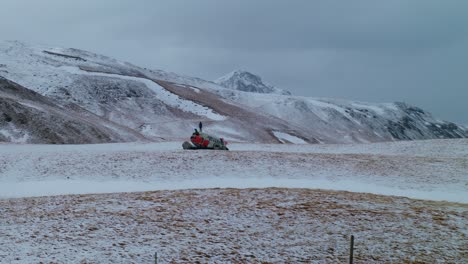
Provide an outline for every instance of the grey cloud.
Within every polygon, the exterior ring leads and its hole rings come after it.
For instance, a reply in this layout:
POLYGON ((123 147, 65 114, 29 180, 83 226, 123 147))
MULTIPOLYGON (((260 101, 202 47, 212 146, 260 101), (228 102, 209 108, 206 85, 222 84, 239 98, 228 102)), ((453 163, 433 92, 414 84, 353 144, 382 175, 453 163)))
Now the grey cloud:
POLYGON ((75 1, 53 0, 32 1, 24 0, 3 0, 0 10, 0 38, 79 48, 101 53, 148 67, 167 70, 209 79, 213 79, 236 68, 246 68, 263 76, 265 80, 299 95, 346 98, 367 101, 406 101, 420 106, 445 119, 468 123, 468 103, 468 78, 465 72, 468 67, 468 1, 460 0, 443 1, 427 0, 413 0, 376 1, 370 0, 340 1, 331 0, 321 1, 297 0, 293 1, 247 0, 228 1, 210 0, 186 1, 125 0, 75 1))

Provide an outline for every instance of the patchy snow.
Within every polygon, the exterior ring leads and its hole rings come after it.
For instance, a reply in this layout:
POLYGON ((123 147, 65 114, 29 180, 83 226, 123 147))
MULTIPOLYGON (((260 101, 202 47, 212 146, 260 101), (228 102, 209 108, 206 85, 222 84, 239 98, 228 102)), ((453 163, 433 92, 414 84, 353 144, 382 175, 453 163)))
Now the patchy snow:
POLYGON ((200 89, 189 86, 188 87, 197 93, 200 93, 200 89))
POLYGON ((218 189, 66 196, 0 200, 0 260, 8 263, 154 263, 154 254, 158 253, 158 263, 346 263, 348 258, 350 234, 355 236, 355 247, 354 254, 356 263, 466 263, 466 220, 467 205, 355 193, 300 189, 276 189, 218 189))
MULTIPOLYGON (((378 106, 380 105, 375 105, 360 103, 355 102, 351 103, 351 105, 357 108, 363 108, 372 111, 377 114, 381 115, 385 115, 385 108, 378 106)), ((387 104, 385 105, 389 105, 391 104, 387 104)))
POLYGON ((9 142, 16 143, 26 143, 30 137, 29 134, 17 128, 12 125, 9 125, 8 128, 6 128, 0 129, 0 135, 4 136, 9 142))
POLYGON ((197 115, 206 117, 212 120, 222 121, 226 119, 226 117, 216 113, 212 109, 198 104, 192 101, 184 99, 168 91, 153 81, 148 79, 136 77, 127 76, 115 74, 92 72, 84 71, 76 67, 72 66, 61 66, 60 69, 72 74, 77 74, 81 75, 94 76, 108 77, 140 82, 144 83, 147 87, 157 94, 158 98, 166 104, 182 110, 183 111, 193 113, 197 115))
POLYGON ((273 133, 278 140, 279 140, 283 143, 303 144, 307 144, 307 142, 302 139, 292 135, 282 132, 277 131, 273 131, 273 133))
POLYGON ((345 109, 339 105, 333 104, 330 102, 325 101, 325 99, 309 99, 309 103, 310 102, 314 105, 318 106, 322 108, 328 108, 336 110, 336 111, 345 116, 350 117, 345 111, 345 109))

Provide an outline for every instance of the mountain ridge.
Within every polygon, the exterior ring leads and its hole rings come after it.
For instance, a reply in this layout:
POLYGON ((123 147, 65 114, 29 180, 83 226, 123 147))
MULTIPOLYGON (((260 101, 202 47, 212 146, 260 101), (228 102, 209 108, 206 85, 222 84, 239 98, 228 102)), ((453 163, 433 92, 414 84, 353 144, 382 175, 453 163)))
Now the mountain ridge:
MULTIPOLYGON (((468 137, 468 132, 463 128, 451 122, 439 121, 423 110, 401 103, 380 104, 322 98, 315 98, 269 93, 256 93, 240 91, 198 78, 180 75, 159 70, 150 70, 104 56, 76 49, 58 48, 35 46, 17 42, 0 42, 0 75, 49 99, 60 105, 75 105, 83 113, 94 116, 94 122, 101 119, 107 125, 126 129, 132 136, 122 134, 117 138, 113 133, 113 139, 109 136, 108 142, 121 142, 139 140, 181 140, 188 137, 193 128, 202 120, 205 124, 205 130, 231 141, 277 143, 285 142, 326 143, 346 143, 443 138, 468 137)), ((0 130, 10 132, 7 124, 0 122, 0 130)), ((78 143, 96 142, 89 138, 78 143)), ((259 76, 256 80, 265 85, 259 76)), ((68 139, 61 143, 75 141, 68 139)))
POLYGON ((119 142, 128 139, 135 141, 142 141, 146 140, 144 136, 136 132, 108 121, 97 116, 74 104, 63 104, 21 86, 0 76, 0 141, 5 141, 21 143, 43 143, 66 144, 78 144, 83 142, 96 143, 119 142))
POLYGON ((292 95, 289 91, 284 90, 264 82, 261 77, 245 70, 238 69, 223 76, 214 81, 216 83, 224 87, 232 89, 246 92, 261 93, 268 93, 286 95, 292 95))

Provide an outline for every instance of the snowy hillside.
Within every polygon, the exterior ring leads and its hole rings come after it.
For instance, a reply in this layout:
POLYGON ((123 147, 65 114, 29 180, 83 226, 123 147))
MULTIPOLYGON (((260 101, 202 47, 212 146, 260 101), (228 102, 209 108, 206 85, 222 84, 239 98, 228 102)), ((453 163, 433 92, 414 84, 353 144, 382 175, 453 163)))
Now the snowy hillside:
POLYGON ((260 94, 253 96, 247 93, 239 92, 234 93, 224 90, 217 90, 219 94, 231 100, 253 108, 258 111, 285 120, 321 143, 338 143, 371 142, 401 140, 433 139, 442 138, 468 138, 468 130, 451 122, 438 120, 429 113, 419 108, 401 102, 391 103, 372 103, 321 98, 316 98, 293 96, 286 96, 267 94, 260 94))
POLYGON ((53 99, 45 97, 33 91, 7 80, 0 76, 0 141, 23 143, 27 142, 34 143, 51 143, 68 144, 118 142, 125 139, 137 141, 146 140, 143 136, 133 131, 101 118, 73 104, 62 105, 53 99))
MULTIPOLYGON (((246 141, 279 142, 270 131, 275 130, 296 130, 284 121, 250 111, 248 108, 229 104, 219 97, 195 86, 207 88, 221 88, 213 83, 197 79, 159 71, 151 71, 106 57, 74 49, 66 49, 32 46, 17 42, 0 42, 0 75, 21 85, 63 104, 74 104, 100 117, 153 140, 188 137, 200 120, 208 130, 228 140, 246 141), (193 96, 189 100, 174 91, 181 88, 183 93, 191 92, 193 96), (243 119, 250 120, 256 119, 264 121, 255 123, 247 122, 243 119)), ((122 135, 121 141, 135 141, 134 137, 126 137, 122 135)))
POLYGON ((286 91, 265 83, 262 81, 261 77, 244 70, 236 70, 216 80, 215 79, 215 83, 227 88, 246 92, 261 93, 268 93, 286 95, 291 95, 290 91, 286 91))
MULTIPOLYGON (((288 93, 266 84, 259 77, 248 73, 237 71, 220 80, 227 88, 212 82, 157 70, 150 70, 103 56, 75 49, 34 46, 18 42, 0 42, 0 76, 18 84, 48 98, 61 107, 63 114, 76 116, 76 111, 88 117, 93 115, 92 125, 102 131, 104 126, 113 132, 103 132, 105 136, 94 133, 75 142, 83 143, 146 140, 180 140, 189 136, 200 120, 204 122, 206 130, 232 142, 295 143, 338 143, 371 142, 408 139, 454 138, 467 137, 468 132, 455 124, 437 120, 421 109, 401 103, 377 104, 284 95, 288 93), (232 89, 231 84, 243 86, 247 92, 232 89)), ((6 131, 0 140, 7 141, 45 142, 63 143, 71 141, 53 141, 38 137, 33 140, 22 136, 30 132, 10 126, 20 121, 15 119, 10 122, 0 121, 0 130, 6 131), (13 133, 18 136, 7 136, 13 133)), ((41 109, 41 115, 48 116, 47 109, 41 109)))

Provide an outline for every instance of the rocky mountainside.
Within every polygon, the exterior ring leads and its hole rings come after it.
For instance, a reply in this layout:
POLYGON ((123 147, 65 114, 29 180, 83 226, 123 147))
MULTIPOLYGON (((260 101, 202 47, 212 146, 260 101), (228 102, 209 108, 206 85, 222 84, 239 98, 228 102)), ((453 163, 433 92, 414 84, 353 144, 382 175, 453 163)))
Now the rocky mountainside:
POLYGON ((68 144, 91 143, 117 142, 127 140, 142 140, 145 138, 140 134, 120 126, 93 114, 74 104, 62 105, 54 100, 41 95, 4 78, 0 76, 0 142, 3 141, 23 143, 43 143, 68 144))
POLYGON ((261 93, 276 94, 287 95, 291 95, 290 91, 283 90, 269 84, 264 83, 260 77, 247 71, 241 70, 236 70, 216 80, 215 79, 215 83, 227 88, 246 92, 261 93))
MULTIPOLYGON (((56 102, 75 105, 102 119, 126 128, 133 133, 141 135, 150 140, 180 139, 189 137, 199 121, 203 121, 207 130, 229 140, 263 142, 279 142, 271 131, 290 131, 302 137, 301 131, 284 121, 271 116, 256 112, 248 107, 241 106, 234 102, 230 102, 210 91, 221 87, 211 82, 166 72, 149 70, 103 56, 79 50, 33 46, 18 42, 0 42, 0 75, 56 102)), ((136 138, 123 135, 121 141, 134 141, 136 138)), ((313 136, 303 139, 314 143, 313 136)))
POLYGON ((468 132, 465 128, 454 123, 436 119, 429 113, 419 108, 402 102, 388 103, 371 103, 321 98, 296 97, 292 96, 258 95, 254 97, 245 93, 232 93, 221 90, 217 91, 231 100, 255 108, 258 112, 267 113, 287 121, 291 124, 300 127, 300 130, 313 135, 320 143, 327 143, 331 142, 338 143, 368 142, 401 140, 411 140, 445 138, 461 138, 468 137, 468 132))
POLYGON ((328 143, 369 142, 410 139, 451 138, 468 137, 468 131, 452 122, 439 121, 423 110, 403 103, 378 104, 292 96, 287 92, 263 83, 260 77, 247 73, 238 71, 229 78, 222 78, 221 84, 158 70, 150 70, 103 56, 80 50, 29 45, 18 42, 0 42, 0 74, 3 78, 1 88, 4 115, 0 122, 0 141, 16 141, 36 143, 77 143, 118 142, 142 140, 180 140, 188 137, 199 121, 203 121, 205 130, 231 141, 255 142, 328 143), (228 83, 241 83, 247 92, 239 88, 232 88, 228 83), (53 138, 49 133, 37 131, 39 127, 61 136, 53 138), (26 91, 33 92, 32 99, 25 98, 26 91), (41 123, 21 123, 24 118, 41 123), (5 92, 8 87, 18 89, 5 92), (23 113, 21 118, 14 113, 23 113))

